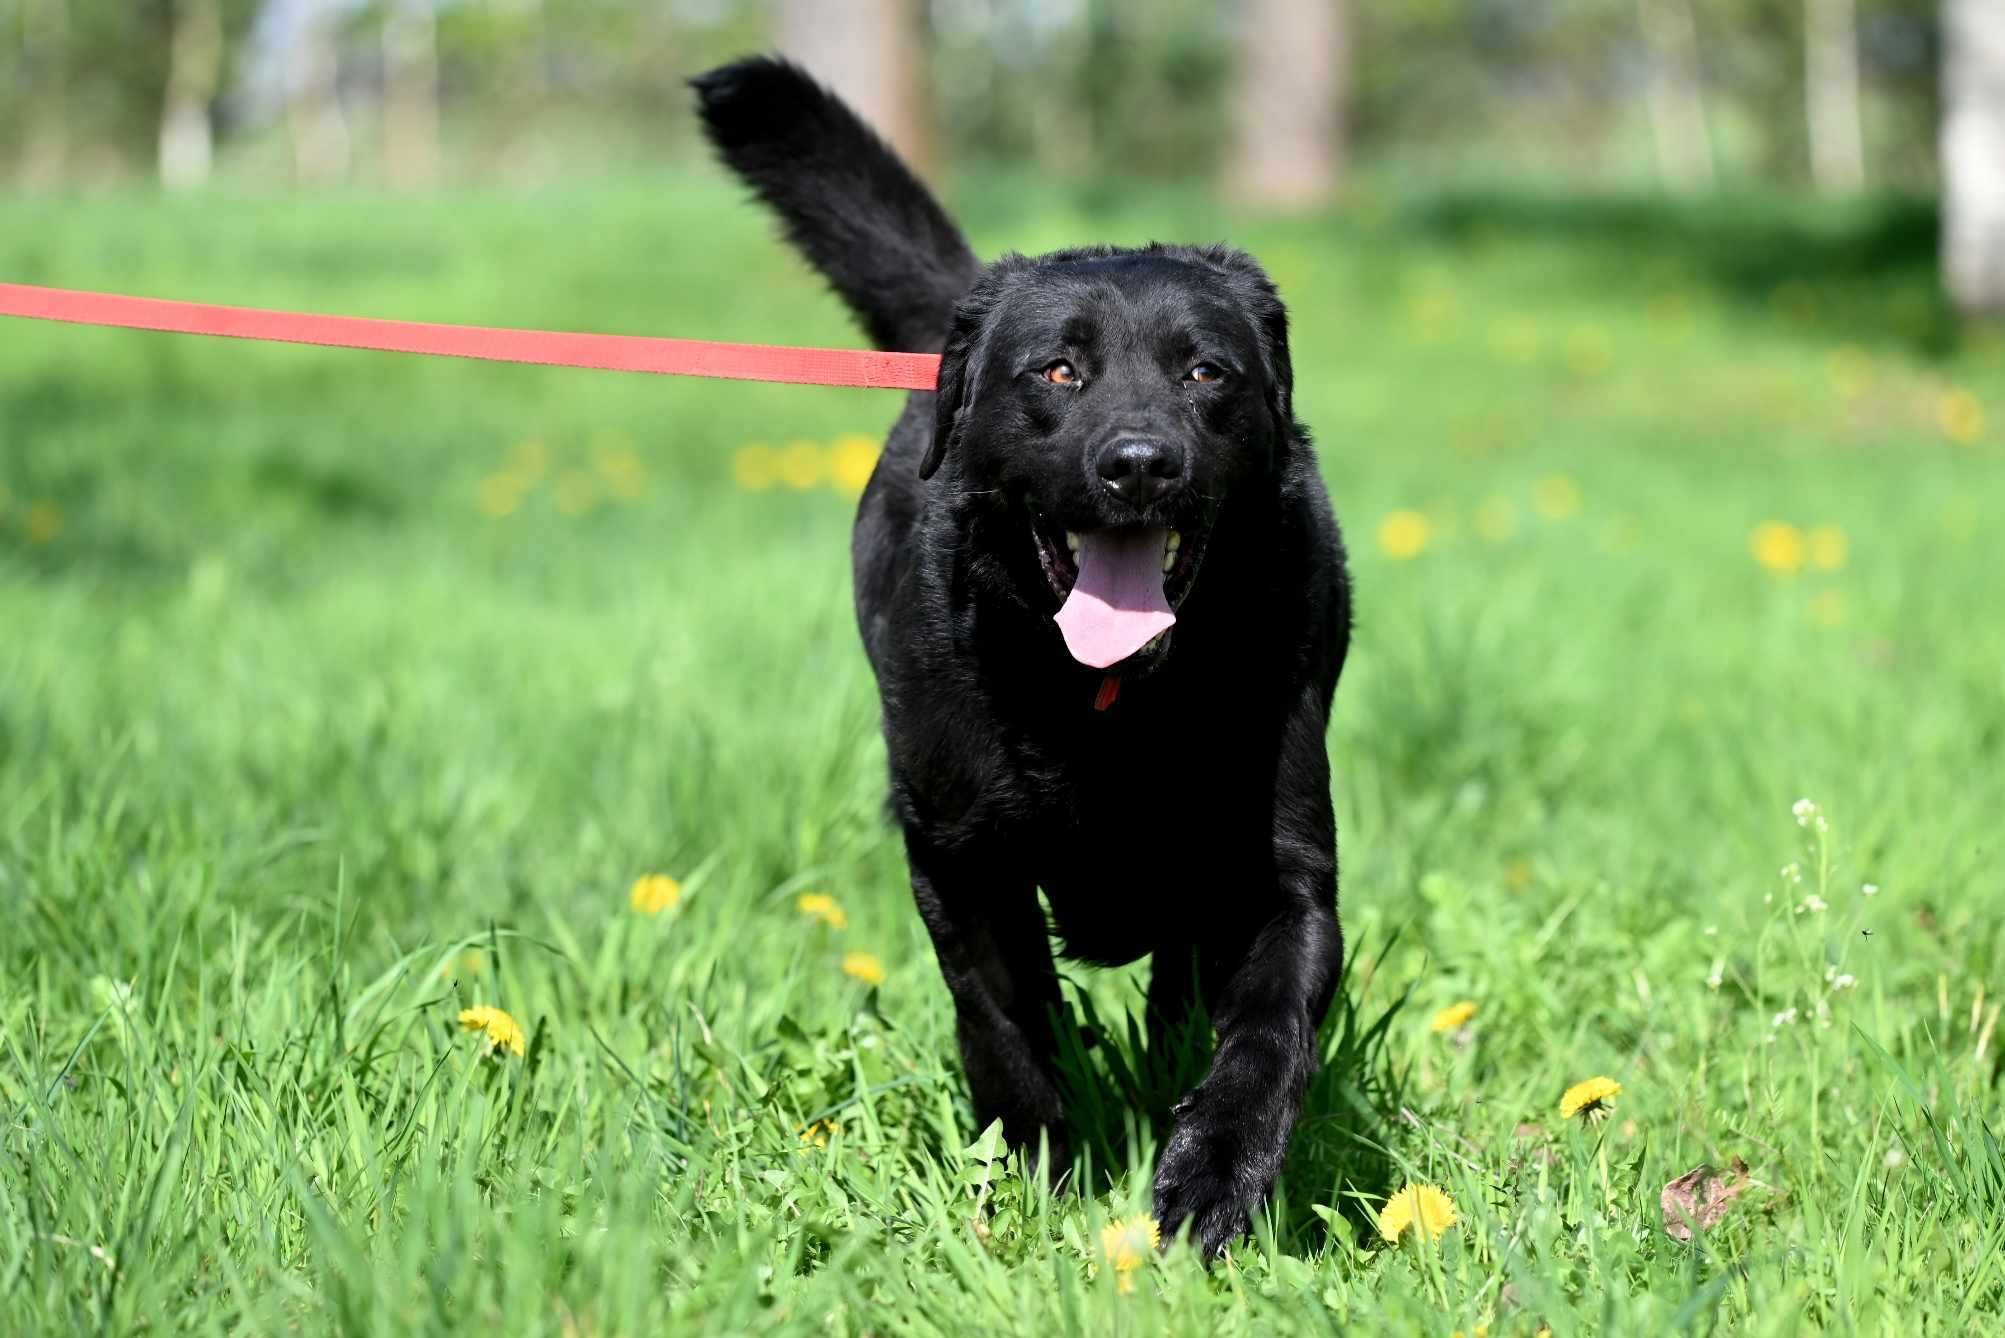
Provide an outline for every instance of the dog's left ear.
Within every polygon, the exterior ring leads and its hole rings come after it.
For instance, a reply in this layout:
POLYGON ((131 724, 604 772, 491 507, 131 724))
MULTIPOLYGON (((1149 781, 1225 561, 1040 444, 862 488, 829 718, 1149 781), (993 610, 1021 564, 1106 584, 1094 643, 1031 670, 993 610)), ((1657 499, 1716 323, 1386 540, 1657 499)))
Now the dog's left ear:
POLYGON ((1252 256, 1222 243, 1205 249, 1204 256, 1223 271, 1241 294, 1244 308, 1253 316, 1267 382, 1266 402, 1277 438, 1285 440, 1295 433, 1292 402, 1293 378, 1286 308, 1269 276, 1252 256))
POLYGON ((1267 404, 1277 439, 1286 440, 1294 434, 1293 403, 1293 377, 1287 310, 1270 278, 1257 263, 1242 253, 1235 253, 1235 270, 1240 280, 1251 288, 1248 306, 1255 319, 1267 377, 1267 404))
POLYGON ((1278 438, 1287 439, 1294 433, 1295 425, 1292 408, 1293 377, 1286 309, 1269 284, 1265 284, 1265 304, 1259 315, 1262 341, 1268 366, 1268 409, 1274 420, 1274 430, 1278 438))

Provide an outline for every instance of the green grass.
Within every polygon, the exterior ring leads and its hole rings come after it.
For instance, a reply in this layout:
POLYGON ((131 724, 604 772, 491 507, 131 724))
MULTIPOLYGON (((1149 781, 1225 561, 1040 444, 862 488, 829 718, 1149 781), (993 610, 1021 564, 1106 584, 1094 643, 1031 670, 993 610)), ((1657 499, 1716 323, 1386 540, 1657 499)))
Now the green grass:
MULTIPOLYGON (((1070 1054, 1080 1191, 1047 1196, 973 1126, 953 1050, 951 1014, 884 819, 874 698, 847 609, 847 498, 831 487, 741 489, 736 450, 883 431, 894 395, 564 373, 0 323, 0 1303, 7 1332, 991 1333, 1600 1332, 1986 1331, 2005 1308, 2005 1173, 2000 1112, 2005 606, 1994 518, 2005 505, 2005 365, 1991 344, 1948 347, 1925 266, 1877 246, 1883 215, 1778 209, 1644 228, 1553 226, 1566 210, 1378 205, 1295 224, 1230 219, 1182 196, 1095 203, 999 192, 967 202, 982 248, 1230 234, 1267 259, 1293 305, 1300 394, 1354 550, 1360 623, 1332 729, 1351 965, 1284 1190, 1252 1238, 1209 1273, 1181 1248, 1148 1263, 1125 1294, 1099 1259, 1101 1225, 1146 1207, 1158 1111, 1199 1054, 1142 1055, 1131 1028, 1142 972, 1068 972, 1089 1035, 1070 1054), (1695 1247, 1665 1236, 1658 1190, 1694 1165, 1739 1157, 1757 1182, 1695 1247), (1462 1215, 1436 1248, 1378 1245, 1372 1210, 1408 1178, 1444 1187, 1462 1215), (1757 524, 1841 531, 1843 565, 1774 573, 1750 556, 1757 524), (531 1033, 526 1059, 488 1058, 454 1020, 472 1002, 502 1005, 531 1033), (505 518, 482 511, 483 485, 535 440, 549 468, 505 518), (1612 1119, 1563 1126, 1560 1092, 1597 1073, 1624 1085, 1612 1119), (627 908, 629 884, 656 869, 683 879, 681 904, 653 918, 627 908), (645 471, 642 496, 613 496, 599 456, 627 448, 645 471), (1430 1016, 1463 998, 1479 1008, 1462 1034, 1432 1034, 1430 1016), (795 910, 809 889, 840 900, 840 932, 795 910), (841 971, 848 951, 882 959, 878 991, 841 971), (1819 803, 1828 833, 1791 817, 1799 796, 1819 803)), ((794 342, 854 343, 839 311, 726 187, 681 177, 629 189, 445 200, 12 200, 0 222, 0 278, 392 316, 794 342)))

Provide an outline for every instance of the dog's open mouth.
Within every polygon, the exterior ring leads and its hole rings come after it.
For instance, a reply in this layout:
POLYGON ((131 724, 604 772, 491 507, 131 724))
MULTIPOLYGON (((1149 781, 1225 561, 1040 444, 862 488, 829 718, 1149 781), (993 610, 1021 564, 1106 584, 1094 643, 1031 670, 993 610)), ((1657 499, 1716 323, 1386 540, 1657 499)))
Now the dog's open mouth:
POLYGON ((1043 571, 1062 604, 1055 617, 1069 652, 1083 665, 1103 669, 1141 653, 1160 650, 1176 620, 1175 611, 1191 587, 1202 553, 1204 535, 1163 527, 1130 527, 1051 533, 1042 524, 1032 526, 1043 571))

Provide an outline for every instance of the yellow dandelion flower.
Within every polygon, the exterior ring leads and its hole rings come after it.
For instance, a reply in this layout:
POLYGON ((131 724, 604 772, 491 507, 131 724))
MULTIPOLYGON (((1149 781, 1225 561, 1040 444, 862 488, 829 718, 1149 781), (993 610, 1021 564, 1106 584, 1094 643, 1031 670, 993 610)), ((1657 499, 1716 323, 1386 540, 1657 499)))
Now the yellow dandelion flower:
POLYGON ((1421 1239, 1437 1238, 1459 1219, 1453 1200, 1436 1186, 1409 1184, 1386 1200, 1378 1215, 1380 1235, 1389 1243, 1397 1243, 1407 1229, 1414 1228, 1421 1239))
POLYGON ((634 911, 647 915, 656 915, 677 905, 681 899, 682 889, 677 879, 658 873, 651 873, 639 877, 631 886, 629 897, 630 906, 634 911))
POLYGON ((1477 1006, 1473 1001, 1464 1000, 1451 1005, 1436 1013, 1430 1023, 1430 1030, 1438 1034, 1456 1030, 1468 1022, 1476 1014, 1477 1006))
POLYGON ((521 1027, 511 1015, 498 1007, 480 1005, 461 1011, 458 1016, 459 1025, 464 1030, 484 1033, 488 1053, 505 1050, 519 1057, 525 1054, 526 1046, 525 1037, 521 1027))
POLYGON ((842 957, 841 968, 845 974, 868 985, 880 986, 886 978, 886 971, 880 959, 873 954, 865 952, 849 952, 842 957))
POLYGON ((1409 316, 1423 338, 1431 342, 1442 337, 1457 318, 1457 302, 1454 292, 1438 288, 1414 294, 1408 301, 1409 316))
POLYGON ((1582 495, 1577 483, 1564 475, 1554 475, 1541 480, 1535 486, 1533 496, 1534 507, 1541 516, 1549 520, 1564 520, 1576 514, 1581 509, 1582 495))
POLYGON ((840 1133, 841 1128, 840 1123, 832 1120, 823 1120, 809 1123, 800 1130, 799 1138, 804 1147, 827 1147, 830 1137, 840 1133))
POLYGON ((856 433, 839 437, 829 449, 827 466, 830 483, 839 491, 852 496, 861 494, 874 471, 880 452, 879 444, 871 438, 856 433))
POLYGON ((824 893, 806 893, 799 897, 796 904, 799 911, 804 915, 821 921, 834 930, 844 930, 847 926, 847 915, 833 897, 824 893))
POLYGON ((24 533, 29 543, 37 545, 50 543, 59 536, 64 527, 65 519, 63 512, 54 502, 38 501, 27 507, 24 518, 24 533))
POLYGON ((779 480, 779 454, 768 446, 754 442, 741 448, 733 456, 733 477, 740 487, 752 491, 770 490, 779 480))
POLYGON ((1830 354, 1828 366, 1829 379, 1833 388, 1842 398, 1855 399, 1863 395, 1871 386, 1873 378, 1873 366, 1869 355, 1857 345, 1846 344, 1830 354))
POLYGON ((1612 360, 1612 346, 1607 332, 1598 326, 1589 325, 1576 328, 1568 338, 1566 352, 1568 366, 1577 375, 1583 377, 1596 376, 1606 370, 1612 360))
POLYGON ((1125 1294, 1134 1286, 1131 1274, 1142 1267, 1148 1258, 1160 1245, 1160 1227, 1156 1220, 1147 1214, 1139 1214, 1111 1222, 1101 1231, 1101 1252, 1104 1260, 1116 1274, 1119 1290, 1125 1294))
POLYGON ((1622 1091, 1621 1085, 1613 1079, 1603 1076, 1597 1076, 1572 1086, 1563 1094, 1559 1108, 1561 1118, 1566 1119, 1579 1115, 1591 1118, 1600 1118, 1612 1107, 1614 1098, 1622 1091))
POLYGON ((528 485, 517 475, 507 472, 499 472, 482 478, 478 488, 477 499, 479 509, 488 516, 498 519, 512 515, 519 507, 528 485))
POLYGON ((1537 322, 1527 316, 1497 320, 1491 326, 1489 338, 1490 347, 1497 356, 1511 362, 1523 364, 1535 361, 1540 351, 1542 339, 1537 322))
POLYGON ((1810 530, 1807 536, 1807 552, 1810 565, 1821 570, 1837 570, 1844 567, 1848 559, 1849 549, 1848 538, 1844 530, 1839 526, 1827 524, 1818 526, 1810 530))
POLYGON ((1418 556, 1428 545, 1432 527, 1426 516, 1416 511, 1403 509, 1394 511, 1385 517, 1378 530, 1378 540, 1382 551, 1394 559, 1405 560, 1418 556))
POLYGON ((817 486, 824 480, 825 462, 822 448, 816 443, 809 441, 792 441, 779 456, 778 471, 780 480, 791 488, 803 491, 817 486))
POLYGON ((1684 292, 1666 291, 1651 297, 1647 307, 1647 315, 1652 322, 1667 327, 1669 333, 1678 336, 1689 334, 1693 319, 1692 302, 1684 292))
POLYGON ((1952 387, 1940 394, 1936 408, 1937 422, 1944 434, 1956 443, 1968 445, 1977 441, 1984 431, 1985 417, 1982 403, 1974 394, 1964 388, 1952 387))
POLYGON ((1488 542, 1505 542, 1513 537, 1517 528, 1517 517, 1516 506, 1506 497, 1491 497, 1480 503, 1475 512, 1474 527, 1479 536, 1488 542))
POLYGON ((1767 521, 1756 526, 1750 537, 1750 552, 1761 566, 1774 573, 1787 575, 1797 572, 1805 562, 1807 545, 1802 532, 1787 522, 1767 521))
POLYGON ((567 470, 556 480, 554 487, 556 507, 561 514, 574 517, 586 514, 597 505, 599 498, 598 482, 590 474, 577 470, 567 470))
POLYGON ((549 461, 549 450, 540 440, 526 440, 516 446, 510 455, 506 471, 514 475, 526 485, 535 483, 547 472, 549 461))
POLYGON ((595 457, 595 467, 614 495, 623 500, 637 500, 645 494, 647 486, 647 475, 645 466, 638 455, 626 445, 610 445, 599 450, 595 457))

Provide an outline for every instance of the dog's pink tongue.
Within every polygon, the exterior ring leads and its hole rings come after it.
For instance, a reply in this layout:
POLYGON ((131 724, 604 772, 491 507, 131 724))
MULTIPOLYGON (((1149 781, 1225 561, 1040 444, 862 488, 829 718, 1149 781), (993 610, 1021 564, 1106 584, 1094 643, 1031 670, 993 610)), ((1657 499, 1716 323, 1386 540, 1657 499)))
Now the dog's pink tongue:
POLYGON ((1162 564, 1166 534, 1165 529, 1083 532, 1077 557, 1078 579, 1055 618, 1070 653, 1082 664, 1101 669, 1127 658, 1176 621, 1164 594, 1162 564))

